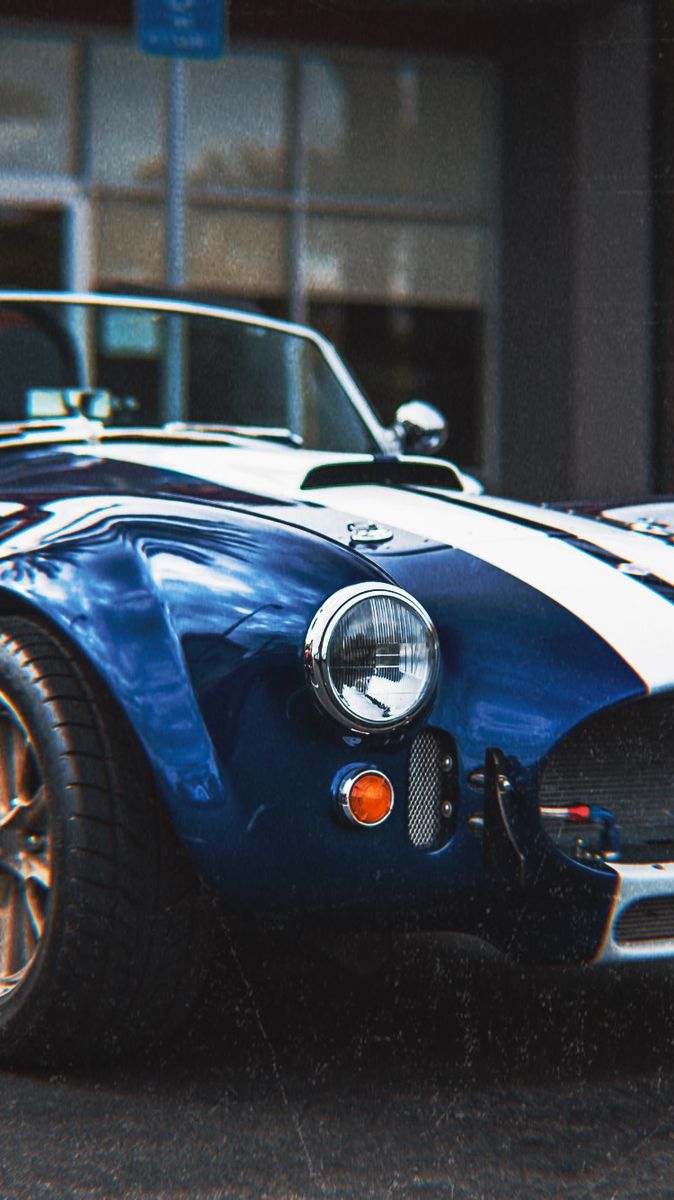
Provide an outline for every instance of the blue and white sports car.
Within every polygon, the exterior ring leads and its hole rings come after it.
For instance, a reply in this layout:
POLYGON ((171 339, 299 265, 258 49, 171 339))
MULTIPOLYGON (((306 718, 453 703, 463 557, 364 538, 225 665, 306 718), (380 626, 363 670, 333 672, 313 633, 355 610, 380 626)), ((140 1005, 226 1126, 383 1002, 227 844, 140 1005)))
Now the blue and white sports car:
POLYGON ((674 956, 674 506, 664 503, 579 512, 490 499, 448 462, 415 455, 438 445, 442 424, 426 406, 404 405, 392 430, 383 429, 330 344, 306 328, 222 309, 122 297, 3 293, 0 297, 0 1055, 18 1063, 129 1047, 170 1031, 192 1002, 208 952, 213 895, 228 916, 319 943, 357 932, 460 931, 476 935, 526 961, 586 963, 674 956))

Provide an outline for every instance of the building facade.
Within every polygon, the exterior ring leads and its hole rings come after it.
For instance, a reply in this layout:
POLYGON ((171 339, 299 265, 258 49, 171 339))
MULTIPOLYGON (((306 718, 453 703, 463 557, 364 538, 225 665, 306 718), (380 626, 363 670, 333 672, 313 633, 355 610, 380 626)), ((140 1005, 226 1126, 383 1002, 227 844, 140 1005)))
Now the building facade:
POLYGON ((143 55, 137 47, 130 8, 101 6, 95 24, 78 2, 25 5, 0 21, 0 285, 86 289, 160 288, 176 278, 166 218, 178 163, 185 218, 179 281, 191 295, 240 302, 317 325, 341 348, 385 421, 402 401, 419 395, 443 408, 450 427, 449 453, 495 488, 531 498, 633 494, 668 485, 666 336, 658 332, 655 233, 654 44, 667 16, 643 0, 610 3, 353 3, 240 6, 231 0, 229 49, 221 60, 185 62, 180 68, 180 144, 176 150, 176 66, 171 60, 143 55))

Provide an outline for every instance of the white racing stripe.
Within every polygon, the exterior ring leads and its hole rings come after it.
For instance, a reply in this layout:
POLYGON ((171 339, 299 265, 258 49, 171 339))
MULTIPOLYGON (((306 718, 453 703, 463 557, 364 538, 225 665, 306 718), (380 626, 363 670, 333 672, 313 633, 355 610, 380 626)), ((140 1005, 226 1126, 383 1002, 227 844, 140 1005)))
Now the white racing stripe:
POLYGON ((674 586, 674 548, 665 541, 646 533, 639 533, 616 526, 612 527, 599 520, 532 506, 518 502, 490 498, 487 502, 480 497, 470 497, 471 504, 515 518, 522 517, 536 522, 552 530, 567 533, 595 546, 616 555, 619 559, 648 569, 652 574, 674 586))
POLYGON ((350 456, 291 452, 278 447, 246 450, 224 447, 102 444, 80 448, 82 454, 140 462, 276 497, 283 496, 320 503, 353 517, 357 514, 457 547, 519 579, 569 610, 612 646, 654 692, 674 687, 674 605, 639 581, 559 539, 516 522, 520 516, 557 530, 563 530, 650 570, 674 585, 674 549, 647 535, 607 528, 596 521, 513 502, 470 496, 472 508, 462 506, 460 497, 387 487, 373 485, 301 490, 301 483, 310 466, 346 459, 350 456))
MULTIPOLYGON (((461 549, 515 577, 561 605, 591 628, 629 664, 653 693, 674 687, 674 605, 641 583, 563 541, 499 517, 446 502, 428 494, 367 485, 312 490, 312 499, 339 509, 373 519, 461 549)), ((538 512, 527 507, 526 516, 535 518, 538 512)))

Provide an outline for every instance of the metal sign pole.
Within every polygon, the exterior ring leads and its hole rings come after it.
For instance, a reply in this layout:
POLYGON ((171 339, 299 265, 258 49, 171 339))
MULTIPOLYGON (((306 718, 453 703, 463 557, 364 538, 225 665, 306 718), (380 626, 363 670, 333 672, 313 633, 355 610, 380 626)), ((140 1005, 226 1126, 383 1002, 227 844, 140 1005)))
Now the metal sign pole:
POLYGON ((185 179, 186 157, 185 147, 186 135, 186 66, 183 58, 175 57, 169 61, 169 93, 168 116, 166 231, 166 271, 167 283, 171 289, 181 289, 185 281, 185 179))
MULTIPOLYGON (((185 241, 186 219, 185 191, 186 155, 186 67, 183 57, 173 57, 169 63, 166 193, 165 210, 166 280, 170 290, 181 290, 185 282, 185 241)), ((167 341, 165 367, 164 412, 164 421, 177 421, 185 418, 183 321, 179 316, 174 316, 167 319, 167 341)))
MULTIPOLYGON (((226 0, 135 0, 137 38, 140 52, 168 57, 168 100, 165 213, 165 280, 170 290, 179 291, 183 289, 186 279, 186 98, 187 85, 185 58, 207 59, 220 57, 224 53, 226 26, 226 0)), ((186 349, 184 342, 184 322, 177 316, 168 316, 166 324, 166 346, 162 398, 162 417, 164 421, 182 420, 186 412, 184 396, 186 349)))

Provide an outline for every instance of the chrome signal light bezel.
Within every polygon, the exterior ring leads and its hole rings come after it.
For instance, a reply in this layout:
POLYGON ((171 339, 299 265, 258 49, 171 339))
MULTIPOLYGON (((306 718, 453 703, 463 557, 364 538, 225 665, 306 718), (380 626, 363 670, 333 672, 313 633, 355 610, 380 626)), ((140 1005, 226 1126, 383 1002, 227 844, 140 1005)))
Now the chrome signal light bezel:
POLYGON ((348 771, 339 782, 337 790, 337 797, 340 813, 348 823, 361 829, 372 829, 377 828, 384 824, 390 817, 395 804, 395 791, 392 783, 388 776, 379 769, 367 766, 363 766, 348 771), (376 777, 382 780, 388 786, 390 793, 390 803, 386 811, 379 819, 372 821, 361 819, 354 810, 351 804, 351 798, 355 787, 364 777, 376 777))

